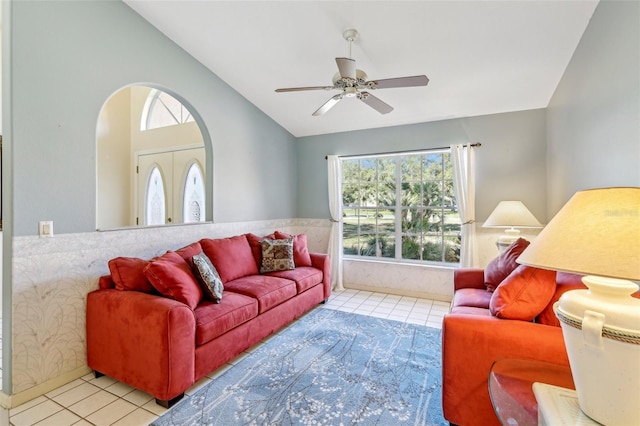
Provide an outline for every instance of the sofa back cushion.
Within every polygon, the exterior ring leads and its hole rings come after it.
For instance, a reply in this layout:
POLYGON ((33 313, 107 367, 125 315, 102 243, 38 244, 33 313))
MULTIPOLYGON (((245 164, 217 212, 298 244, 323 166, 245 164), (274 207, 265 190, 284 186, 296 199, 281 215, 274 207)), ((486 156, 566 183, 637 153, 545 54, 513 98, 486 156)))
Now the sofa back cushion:
POLYGON ((484 276, 485 286, 488 291, 493 292, 502 281, 513 271, 519 266, 516 262, 517 259, 530 243, 528 241, 522 238, 520 238, 501 253, 489 263, 485 269, 484 276))
POLYGON ((110 273, 116 289, 121 290, 127 290, 138 291, 146 293, 155 293, 156 291, 143 272, 149 262, 146 260, 138 258, 120 257, 116 257, 108 262, 110 273))
POLYGON ((292 235, 278 231, 275 231, 275 238, 282 239, 293 238, 293 258, 295 267, 306 266, 312 266, 311 258, 307 246, 307 238, 306 234, 292 235))
POLYGON ((196 242, 189 245, 176 250, 174 251, 178 254, 185 260, 190 267, 193 267, 193 256, 197 255, 203 251, 201 246, 199 242, 196 242))
POLYGON ((186 261, 179 254, 169 251, 162 256, 151 260, 144 270, 145 275, 158 292, 164 296, 181 302, 193 309, 197 306, 203 296, 201 288, 186 261))
POLYGON ((582 275, 563 272, 557 272, 556 277, 556 287, 551 299, 547 305, 537 317, 535 322, 542 324, 560 327, 560 323, 555 314, 553 306, 566 291, 578 289, 584 289, 587 287, 581 282, 582 275))
POLYGON ((217 270, 224 284, 235 279, 258 274, 258 268, 250 245, 246 235, 235 236, 235 237, 220 239, 204 239, 200 241, 203 250, 206 255, 211 261, 217 270))
POLYGON ((545 309, 554 294, 556 286, 556 272, 522 265, 514 270, 507 278, 500 283, 492 295, 489 306, 491 313, 498 318, 531 321, 545 309))

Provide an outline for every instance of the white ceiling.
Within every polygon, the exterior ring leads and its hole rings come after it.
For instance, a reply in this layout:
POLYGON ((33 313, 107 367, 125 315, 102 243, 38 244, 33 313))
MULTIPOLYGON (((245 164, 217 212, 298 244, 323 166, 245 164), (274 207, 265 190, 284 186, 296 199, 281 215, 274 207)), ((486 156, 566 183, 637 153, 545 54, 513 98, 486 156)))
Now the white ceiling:
POLYGON ((297 137, 546 107, 597 5, 598 0, 408 1, 296 1, 124 0, 127 4, 266 114, 297 137), (357 99, 344 99, 322 117, 310 115, 338 91, 318 91, 275 93, 275 88, 330 85, 337 70, 335 57, 349 57, 349 45, 341 35, 346 28, 356 28, 360 34, 351 51, 358 68, 364 70, 371 80, 425 74, 431 79, 427 87, 382 89, 372 93, 396 109, 383 116, 357 99))

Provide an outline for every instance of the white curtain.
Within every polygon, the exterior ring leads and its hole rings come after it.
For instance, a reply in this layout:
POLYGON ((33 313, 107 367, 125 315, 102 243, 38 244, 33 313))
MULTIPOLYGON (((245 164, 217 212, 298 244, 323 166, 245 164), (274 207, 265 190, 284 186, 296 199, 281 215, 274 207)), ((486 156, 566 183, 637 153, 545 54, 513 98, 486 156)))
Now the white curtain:
POLYGON ((342 184, 342 164, 338 155, 329 155, 327 158, 327 165, 329 169, 329 210, 331 213, 331 234, 329 234, 329 247, 328 251, 331 262, 331 289, 338 291, 344 290, 342 283, 342 184))
POLYGON ((328 249, 328 253, 330 257, 331 269, 331 284, 333 290, 340 291, 344 289, 342 279, 342 256, 343 252, 342 239, 342 205, 341 176, 342 172, 341 167, 341 162, 338 156, 334 155, 327 156, 328 170, 328 189, 329 205, 331 217, 331 228, 328 249))
POLYGON ((479 263, 478 257, 475 220, 475 157, 474 148, 470 145, 452 145, 451 149, 453 172, 455 194, 462 225, 462 240, 460 258, 460 263, 461 267, 478 267, 479 263))

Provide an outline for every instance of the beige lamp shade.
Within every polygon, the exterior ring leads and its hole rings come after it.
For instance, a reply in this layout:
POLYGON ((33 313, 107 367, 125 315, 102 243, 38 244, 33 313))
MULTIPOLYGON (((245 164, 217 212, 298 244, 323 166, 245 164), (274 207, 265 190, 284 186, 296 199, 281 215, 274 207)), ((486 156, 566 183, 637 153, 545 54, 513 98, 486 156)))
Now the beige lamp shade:
POLYGON ((558 213, 527 248, 518 259, 518 263, 546 269, 638 281, 640 277, 640 188, 636 187, 626 188, 607 188, 588 190, 577 192, 558 213))
POLYGON ((483 227, 494 228, 540 228, 544 227, 527 208, 521 201, 501 201, 483 224, 483 227))

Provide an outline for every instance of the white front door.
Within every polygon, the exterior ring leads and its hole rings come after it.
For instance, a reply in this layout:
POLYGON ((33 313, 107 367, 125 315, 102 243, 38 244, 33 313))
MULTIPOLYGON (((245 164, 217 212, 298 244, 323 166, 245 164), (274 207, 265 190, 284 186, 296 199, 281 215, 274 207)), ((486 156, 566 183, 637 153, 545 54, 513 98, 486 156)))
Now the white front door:
MULTIPOLYGON (((195 148, 163 152, 137 155, 137 188, 135 205, 137 209, 136 214, 136 224, 145 226, 178 223, 184 223, 183 214, 185 199, 186 180, 190 169, 194 163, 198 165, 203 174, 202 166, 205 159, 205 148, 195 148)), ((202 204, 202 220, 204 220, 204 202, 202 204)))

